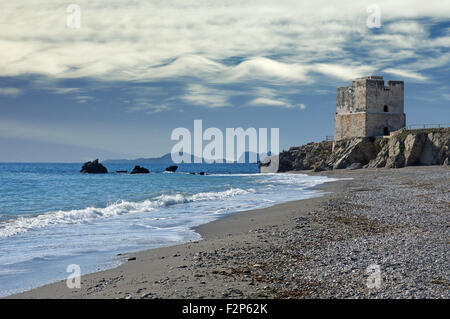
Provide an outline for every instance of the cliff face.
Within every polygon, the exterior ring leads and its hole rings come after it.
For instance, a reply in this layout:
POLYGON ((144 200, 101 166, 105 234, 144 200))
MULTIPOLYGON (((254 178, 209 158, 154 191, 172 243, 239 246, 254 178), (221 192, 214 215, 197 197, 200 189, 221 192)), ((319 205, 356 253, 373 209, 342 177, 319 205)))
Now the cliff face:
POLYGON ((422 130, 400 131, 388 139, 382 139, 380 145, 381 149, 375 158, 370 161, 368 167, 376 167, 397 168, 406 166, 421 165, 448 165, 450 138, 450 129, 447 128, 443 129, 434 129, 422 130))
POLYGON ((331 155, 327 163, 335 169, 339 169, 346 168, 355 163, 359 163, 363 166, 368 164, 373 158, 375 158, 381 149, 380 143, 380 139, 367 137, 365 138, 353 138, 337 141, 334 143, 334 147, 331 155))
POLYGON ((279 171, 284 172, 294 170, 309 170, 318 162, 326 161, 332 155, 332 149, 333 141, 325 141, 320 143, 309 143, 305 145, 298 147, 292 147, 287 151, 280 153, 279 158, 279 171))
POLYGON ((308 170, 312 169, 316 171, 330 169, 356 168, 361 167, 382 168, 397 168, 416 165, 448 165, 450 138, 450 129, 445 127, 440 129, 408 130, 399 131, 386 138, 353 138, 341 140, 334 143, 330 141, 325 141, 318 143, 311 143, 297 147, 293 147, 286 151, 281 152, 277 158, 271 157, 260 165, 260 172, 284 172, 294 170, 308 170))

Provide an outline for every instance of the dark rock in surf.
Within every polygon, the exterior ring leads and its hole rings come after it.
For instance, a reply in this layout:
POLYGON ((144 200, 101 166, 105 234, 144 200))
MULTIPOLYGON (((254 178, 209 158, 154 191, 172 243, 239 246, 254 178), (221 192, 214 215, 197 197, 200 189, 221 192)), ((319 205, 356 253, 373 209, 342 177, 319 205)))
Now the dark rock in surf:
POLYGON ((89 161, 85 163, 84 163, 80 171, 81 173, 96 174, 107 174, 108 172, 106 168, 100 163, 99 163, 98 159, 97 159, 93 161, 89 161))
POLYGON ((151 172, 148 169, 137 165, 138 166, 135 166, 133 170, 129 173, 132 174, 147 174, 151 172))
POLYGON ((165 171, 172 172, 176 172, 176 171, 178 168, 178 166, 174 165, 175 166, 170 166, 165 169, 165 171))

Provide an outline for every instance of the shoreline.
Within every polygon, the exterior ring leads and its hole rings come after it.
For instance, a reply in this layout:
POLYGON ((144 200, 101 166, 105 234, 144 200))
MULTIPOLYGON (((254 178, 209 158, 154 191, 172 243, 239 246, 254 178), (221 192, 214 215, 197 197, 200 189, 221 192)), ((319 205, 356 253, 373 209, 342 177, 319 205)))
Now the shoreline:
MULTIPOLYGON (((173 245, 160 247, 141 250, 134 252, 125 252, 118 255, 115 257, 120 257, 122 260, 118 266, 111 268, 82 275, 82 279, 87 276, 91 276, 97 274, 114 270, 135 261, 127 261, 128 258, 135 258, 138 254, 146 255, 159 250, 163 250, 157 254, 163 256, 166 250, 173 248, 190 244, 202 242, 208 239, 229 235, 227 229, 229 220, 237 215, 246 214, 253 214, 258 212, 272 209, 277 210, 279 205, 282 210, 284 205, 292 204, 309 200, 323 198, 330 190, 325 186, 328 184, 335 183, 338 181, 330 181, 307 189, 313 190, 317 190, 324 193, 323 195, 319 195, 312 198, 293 200, 286 202, 273 205, 268 207, 243 211, 239 211, 210 222, 193 227, 192 226, 191 230, 201 235, 201 239, 198 241, 189 242, 173 245)), ((2 297, 0 299, 19 298, 36 298, 33 296, 28 297, 29 294, 35 294, 32 292, 42 289, 53 289, 54 285, 65 285, 65 280, 57 280, 57 281, 17 293, 2 297)), ((235 218, 233 221, 233 229, 239 229, 239 226, 247 227, 249 225, 244 225, 239 222, 240 218, 235 218), (238 220, 237 224, 235 220, 238 220)), ((314 175, 311 172, 295 171, 287 173, 294 174, 314 175)), ((71 290, 67 289, 68 291, 72 292, 78 289, 71 290)), ((68 298, 65 293, 63 298, 68 298)), ((169 250, 166 255, 170 255, 169 250)), ((324 175, 322 174, 314 174, 317 175, 324 175)))
MULTIPOLYGON (((359 188, 362 181, 370 180, 379 175, 385 176, 394 170, 341 170, 316 173, 306 172, 292 172, 297 173, 350 179, 327 182, 312 188, 327 193, 321 196, 278 204, 267 208, 238 212, 220 219, 192 228, 202 236, 202 240, 177 245, 151 249, 122 255, 125 259, 132 258, 115 268, 83 275, 80 289, 68 289, 65 281, 60 281, 17 294, 10 295, 4 298, 191 298, 292 298, 329 297, 314 281, 312 277, 293 286, 291 282, 297 282, 302 271, 292 268, 276 278, 272 278, 284 265, 276 264, 277 259, 270 255, 279 254, 298 268, 303 261, 308 261, 312 256, 298 256, 288 251, 300 246, 292 247, 286 244, 297 239, 288 229, 293 228, 295 232, 309 230, 303 223, 308 223, 308 219, 314 219, 316 212, 324 209, 333 202, 353 193, 352 189, 359 188)), ((319 234, 320 224, 311 223, 313 232, 302 239, 304 244, 319 234)), ((442 171, 448 174, 448 169, 440 167, 428 168, 416 168, 427 171, 442 171)), ((401 174, 414 172, 414 168, 395 170, 401 174)), ((335 292, 331 295, 339 298, 339 293, 335 292)), ((361 278, 357 284, 361 287, 361 278)))

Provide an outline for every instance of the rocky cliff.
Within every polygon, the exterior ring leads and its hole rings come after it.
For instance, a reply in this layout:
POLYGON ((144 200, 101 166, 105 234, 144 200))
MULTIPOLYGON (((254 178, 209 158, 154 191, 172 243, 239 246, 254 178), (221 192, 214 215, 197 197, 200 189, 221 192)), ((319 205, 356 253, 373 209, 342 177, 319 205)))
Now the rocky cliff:
POLYGON ((394 168, 415 165, 448 165, 449 150, 450 142, 450 128, 443 129, 424 130, 406 131, 401 131, 394 135, 382 145, 382 149, 375 159, 369 163, 369 167, 381 167, 394 168))
POLYGON ((272 157, 268 158, 260 164, 260 172, 284 172, 294 170, 308 170, 312 169, 316 171, 331 169, 356 168, 364 167, 379 168, 397 168, 415 165, 448 165, 450 138, 450 128, 441 128, 439 129, 409 130, 400 130, 384 138, 351 138, 334 142, 328 141, 317 143, 310 143, 281 152, 277 158, 272 157))

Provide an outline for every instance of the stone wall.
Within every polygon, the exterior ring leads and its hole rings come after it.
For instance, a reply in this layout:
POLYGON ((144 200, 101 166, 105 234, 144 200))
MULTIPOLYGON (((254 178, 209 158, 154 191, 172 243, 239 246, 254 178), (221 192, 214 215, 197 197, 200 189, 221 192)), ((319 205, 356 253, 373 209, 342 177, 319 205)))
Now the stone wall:
POLYGON ((406 121, 404 111, 404 85, 403 81, 387 81, 386 86, 382 76, 370 76, 353 81, 351 86, 338 88, 336 102, 335 129, 335 140, 356 137, 382 136, 405 127, 406 121))
POLYGON ((366 118, 366 122, 365 124, 366 128, 365 132, 366 136, 380 136, 389 135, 390 132, 396 131, 404 127, 405 127, 405 113, 368 113, 366 118), (389 129, 386 135, 385 128, 389 129))
POLYGON ((335 140, 339 140, 347 138, 356 137, 362 137, 366 136, 366 113, 362 113, 344 114, 335 114, 335 125, 334 136, 335 140))
POLYGON ((382 113, 385 112, 385 105, 389 111, 386 112, 395 113, 404 113, 404 83, 401 81, 387 81, 387 85, 384 87, 384 81, 365 80, 366 84, 366 111, 371 112, 378 112, 382 113))

